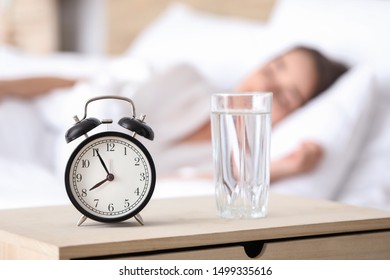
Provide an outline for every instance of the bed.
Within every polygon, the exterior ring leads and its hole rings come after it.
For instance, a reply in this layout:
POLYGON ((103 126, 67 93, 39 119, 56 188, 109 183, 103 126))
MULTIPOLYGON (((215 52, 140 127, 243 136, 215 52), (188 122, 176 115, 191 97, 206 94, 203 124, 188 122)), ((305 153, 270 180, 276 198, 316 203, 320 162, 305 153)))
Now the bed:
MULTIPOLYGON (((146 116, 151 126, 156 128, 156 142, 147 144, 157 154, 161 147, 184 135, 187 122, 192 121, 194 127, 207 116, 207 98, 199 98, 186 107, 186 102, 167 97, 160 102, 158 109, 148 102, 156 88, 168 87, 167 94, 197 92, 200 96, 211 91, 229 91, 252 69, 282 51, 297 44, 313 46, 329 56, 347 62, 351 70, 326 92, 273 130, 271 156, 275 158, 288 152, 303 139, 312 138, 325 146, 326 156, 315 172, 279 182, 271 186, 271 191, 333 200, 358 205, 390 210, 390 174, 387 170, 390 162, 390 82, 390 63, 386 60, 390 42, 388 33, 390 4, 385 1, 354 0, 332 1, 310 0, 248 1, 158 1, 158 5, 151 5, 149 1, 107 1, 108 20, 107 24, 109 56, 93 57, 87 55, 56 53, 43 56, 33 55, 8 45, 0 48, 0 78, 53 74, 68 77, 86 77, 89 82, 81 82, 70 90, 57 90, 50 95, 30 103, 13 100, 3 101, 0 105, 0 123, 2 140, 12 143, 29 135, 29 139, 13 151, 0 149, 0 208, 9 208, 69 203, 63 187, 63 168, 72 146, 66 145, 63 137, 64 131, 72 125, 72 115, 81 113, 85 100, 97 93, 118 92, 132 96, 143 112, 152 112, 146 116), (164 108, 177 113, 179 117, 162 118, 164 108), (202 114, 192 114, 187 120, 181 112, 191 110, 203 110, 202 114), (31 137, 47 133, 49 137, 31 137), (39 153, 42 147, 51 147, 39 153), (33 120, 32 125, 23 125, 33 120)), ((171 146, 158 156, 162 162, 173 162, 185 151, 192 151, 193 155, 170 165, 161 165, 161 173, 167 174, 173 170, 178 177, 161 177, 156 186, 155 198, 213 194, 213 181, 195 176, 210 169, 210 147, 171 146)), ((99 114, 109 109, 98 106, 91 114, 99 114)))

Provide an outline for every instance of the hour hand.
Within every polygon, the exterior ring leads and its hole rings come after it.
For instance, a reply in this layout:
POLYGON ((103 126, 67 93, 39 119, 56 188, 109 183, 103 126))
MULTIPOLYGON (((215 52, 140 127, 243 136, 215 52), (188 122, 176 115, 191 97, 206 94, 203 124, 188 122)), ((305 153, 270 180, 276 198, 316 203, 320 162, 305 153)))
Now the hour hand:
POLYGON ((88 190, 90 191, 100 186, 106 182, 109 181, 113 181, 114 179, 114 175, 112 174, 108 174, 105 179, 99 182, 91 188, 88 190))
POLYGON ((109 180, 108 177, 103 180, 99 182, 91 188, 88 190, 90 191, 100 186, 105 183, 105 182, 109 180))

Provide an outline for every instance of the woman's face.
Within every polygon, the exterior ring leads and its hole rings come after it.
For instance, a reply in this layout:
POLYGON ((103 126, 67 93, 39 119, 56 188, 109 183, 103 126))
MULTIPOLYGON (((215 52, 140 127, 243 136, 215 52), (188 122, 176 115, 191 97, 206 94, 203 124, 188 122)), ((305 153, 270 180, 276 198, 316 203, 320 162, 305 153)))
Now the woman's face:
POLYGON ((308 101, 314 94, 316 85, 318 81, 317 72, 312 58, 309 53, 301 50, 293 50, 278 57, 259 69, 250 74, 236 89, 241 92, 266 91, 273 92, 272 117, 272 123, 275 124, 308 101))

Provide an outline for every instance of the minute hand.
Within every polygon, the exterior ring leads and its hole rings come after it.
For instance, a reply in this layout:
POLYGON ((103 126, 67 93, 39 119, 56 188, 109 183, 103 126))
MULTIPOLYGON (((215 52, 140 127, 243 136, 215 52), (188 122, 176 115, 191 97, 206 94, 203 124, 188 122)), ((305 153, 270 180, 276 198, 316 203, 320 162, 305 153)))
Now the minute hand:
POLYGON ((110 174, 107 167, 104 162, 97 149, 97 154, 101 163, 105 170, 108 176, 109 173, 110 174))

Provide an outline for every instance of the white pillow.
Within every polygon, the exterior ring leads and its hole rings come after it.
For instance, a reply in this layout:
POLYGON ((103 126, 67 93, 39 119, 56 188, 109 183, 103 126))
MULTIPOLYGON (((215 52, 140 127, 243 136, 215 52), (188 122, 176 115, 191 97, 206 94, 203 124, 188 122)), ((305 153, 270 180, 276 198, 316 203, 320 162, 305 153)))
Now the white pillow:
POLYGON ((325 152, 325 156, 317 168, 312 172, 272 184, 272 190, 288 193, 321 198, 334 199, 342 186, 340 185, 363 143, 367 130, 370 125, 373 106, 373 102, 376 98, 371 68, 363 66, 356 66, 343 75, 333 86, 275 127, 272 134, 271 158, 275 159, 289 153, 301 142, 305 140, 311 140, 321 144, 325 152))
POLYGON ((390 163, 390 133, 389 126, 390 122, 389 103, 384 100, 383 96, 379 96, 376 102, 374 118, 367 133, 369 139, 364 148, 356 156, 356 161, 350 175, 343 183, 343 188, 336 200, 346 203, 369 207, 380 208, 390 210, 390 174, 388 170, 390 163))
POLYGON ((158 71, 163 71, 179 63, 188 63, 195 67, 217 87, 221 90, 227 90, 232 88, 253 68, 259 63, 260 51, 258 47, 258 38, 262 33, 264 29, 263 23, 225 16, 219 16, 195 10, 185 5, 176 3, 172 5, 138 37, 129 49, 128 54, 149 63, 158 71))

